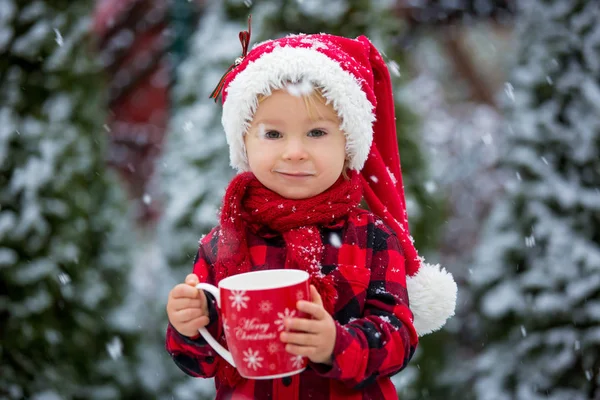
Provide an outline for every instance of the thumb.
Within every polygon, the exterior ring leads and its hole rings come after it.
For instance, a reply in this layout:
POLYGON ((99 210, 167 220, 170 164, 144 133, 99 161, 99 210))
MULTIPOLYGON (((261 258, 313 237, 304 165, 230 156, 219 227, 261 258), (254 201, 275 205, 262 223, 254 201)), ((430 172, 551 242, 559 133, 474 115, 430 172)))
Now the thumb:
POLYGON ((194 274, 190 274, 186 276, 185 281, 186 284, 193 286, 197 285, 199 282, 199 281, 198 277, 194 274))
POLYGON ((321 297, 316 288, 314 285, 310 285, 311 298, 312 302, 318 305, 323 306, 323 302, 321 297))

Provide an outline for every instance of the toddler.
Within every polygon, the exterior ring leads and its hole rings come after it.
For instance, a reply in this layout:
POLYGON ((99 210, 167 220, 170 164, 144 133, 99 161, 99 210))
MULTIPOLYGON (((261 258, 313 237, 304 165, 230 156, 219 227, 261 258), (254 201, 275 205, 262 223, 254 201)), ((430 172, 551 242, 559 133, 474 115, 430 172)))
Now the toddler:
MULTIPOLYGON (((436 266, 425 264, 418 256, 409 234, 396 134, 393 96, 389 72, 380 54, 365 36, 352 39, 325 34, 291 36, 258 44, 231 67, 214 94, 222 93, 223 109, 222 120, 230 151, 231 165, 240 172, 230 183, 224 196, 219 225, 201 240, 192 273, 170 291, 167 307, 169 322, 166 347, 177 366, 193 377, 215 377, 217 399, 398 399, 390 377, 407 366, 417 346, 418 336, 439 329, 454 312, 457 288, 450 274, 436 266), (244 272, 280 268, 304 269, 310 275, 311 301, 298 301, 297 308, 311 318, 290 318, 279 338, 289 353, 308 357, 308 367, 297 376, 267 380, 245 380, 198 335, 198 328, 205 327, 226 347, 223 330, 213 296, 194 287, 200 281, 216 285, 223 278, 244 272), (358 207, 364 197, 370 211, 358 207)), ((244 45, 246 50, 249 33, 244 31, 244 45)))

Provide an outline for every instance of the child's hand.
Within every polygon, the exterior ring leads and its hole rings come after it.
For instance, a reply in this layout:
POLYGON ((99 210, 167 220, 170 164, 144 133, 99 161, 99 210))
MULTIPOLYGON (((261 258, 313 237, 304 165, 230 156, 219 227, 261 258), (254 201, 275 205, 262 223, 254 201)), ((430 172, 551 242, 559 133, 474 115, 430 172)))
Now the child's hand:
POLYGON ((285 348, 289 353, 308 357, 312 362, 332 365, 331 357, 333 352, 336 338, 336 329, 334 321, 331 315, 324 309, 322 300, 315 287, 311 285, 310 290, 311 292, 312 302, 304 301, 299 301, 297 305, 298 310, 311 315, 314 319, 296 318, 291 318, 284 323, 287 330, 300 331, 298 332, 282 332, 280 336, 281 341, 287 344, 285 348))
POLYGON ((194 274, 190 274, 185 278, 185 283, 176 285, 170 292, 166 309, 170 323, 178 332, 185 336, 192 337, 198 335, 198 329, 205 326, 209 323, 207 300, 203 291, 199 290, 195 287, 198 283, 198 277, 194 274))

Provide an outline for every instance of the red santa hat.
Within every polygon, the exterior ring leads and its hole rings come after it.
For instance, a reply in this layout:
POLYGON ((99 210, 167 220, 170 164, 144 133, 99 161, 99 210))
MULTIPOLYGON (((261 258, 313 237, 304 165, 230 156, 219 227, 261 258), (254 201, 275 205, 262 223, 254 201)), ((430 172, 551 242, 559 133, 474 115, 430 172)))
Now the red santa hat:
POLYGON ((223 112, 222 121, 230 151, 230 164, 239 171, 249 171, 243 138, 258 106, 258 95, 269 96, 273 90, 286 88, 290 84, 309 84, 320 89, 327 102, 331 104, 342 121, 341 130, 346 134, 346 150, 349 168, 361 172, 365 199, 372 212, 384 220, 397 233, 405 257, 410 308, 413 313, 415 329, 421 336, 441 328, 454 313, 456 301, 457 287, 450 273, 438 265, 427 264, 418 255, 409 231, 398 148, 391 80, 386 64, 373 44, 364 36, 352 39, 327 34, 293 35, 259 44, 247 53, 250 31, 240 33, 244 53, 227 72, 211 96, 216 99, 222 90, 223 112))

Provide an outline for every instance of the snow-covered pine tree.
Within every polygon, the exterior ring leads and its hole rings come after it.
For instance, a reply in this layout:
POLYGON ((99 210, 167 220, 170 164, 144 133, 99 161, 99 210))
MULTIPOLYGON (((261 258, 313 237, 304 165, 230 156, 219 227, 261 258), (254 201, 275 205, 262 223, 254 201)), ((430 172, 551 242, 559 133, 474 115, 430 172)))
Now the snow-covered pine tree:
MULTIPOLYGON (((144 307, 144 323, 148 325, 147 335, 144 339, 148 345, 144 347, 142 358, 161 368, 159 376, 151 382, 157 395, 168 398, 174 394, 177 399, 214 399, 214 383, 212 379, 194 379, 187 376, 176 366, 164 349, 165 333, 168 321, 165 309, 168 293, 174 285, 181 282, 192 270, 192 263, 198 247, 198 239, 217 223, 217 213, 226 185, 235 172, 229 166, 228 150, 220 121, 221 107, 208 97, 226 69, 242 53, 237 33, 247 28, 246 21, 232 21, 227 14, 222 1, 205 1, 197 11, 200 18, 194 24, 195 31, 189 39, 176 41, 181 44, 176 48, 178 64, 174 65, 174 82, 171 95, 173 107, 170 127, 166 137, 164 151, 158 164, 159 176, 156 182, 163 197, 151 200, 162 202, 164 209, 155 234, 147 236, 144 248, 153 252, 141 251, 146 259, 141 269, 151 266, 149 277, 153 287, 151 291, 145 294, 153 304, 151 308, 144 307)), ((179 13, 192 5, 186 0, 175 0, 174 5, 179 13)), ((174 32, 181 32, 184 28, 173 26, 174 32)))
POLYGON ((506 94, 514 101, 509 114, 508 147, 502 151, 502 164, 511 172, 505 196, 498 200, 488 221, 475 257, 470 284, 474 291, 474 311, 466 320, 466 332, 470 332, 475 356, 467 363, 452 363, 449 384, 461 398, 495 399, 541 399, 572 400, 600 398, 600 358, 596 355, 600 344, 600 122, 599 114, 600 87, 600 4, 592 1, 535 0, 523 3, 518 28, 519 58, 506 94))
POLYGON ((125 237, 128 228, 124 198, 104 167, 104 137, 102 107, 96 68, 86 49, 92 1, 26 1, 4 0, 0 3, 0 356, 0 397, 4 399, 101 399, 132 398, 134 381, 128 364, 132 338, 117 327, 113 314, 122 297, 128 263, 125 237))
POLYGON ((207 4, 196 26, 196 30, 190 41, 186 57, 176 70, 175 84, 172 91, 173 115, 163 157, 161 161, 162 178, 160 182, 161 189, 165 194, 164 216, 159 226, 161 246, 175 273, 184 274, 191 272, 192 262, 196 253, 200 236, 208 232, 217 222, 217 211, 226 186, 234 172, 229 166, 228 150, 221 124, 221 106, 208 97, 225 71, 242 52, 238 37, 239 31, 247 29, 246 21, 233 21, 228 18, 223 2, 213 1, 207 4))

